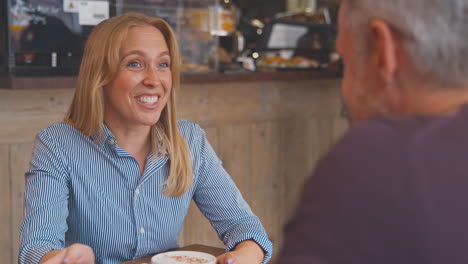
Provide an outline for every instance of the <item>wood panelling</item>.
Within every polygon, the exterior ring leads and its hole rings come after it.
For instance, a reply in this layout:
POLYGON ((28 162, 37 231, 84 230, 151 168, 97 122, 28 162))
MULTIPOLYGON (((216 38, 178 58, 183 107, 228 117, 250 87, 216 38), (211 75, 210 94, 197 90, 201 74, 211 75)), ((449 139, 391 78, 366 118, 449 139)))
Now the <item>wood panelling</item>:
POLYGON ((252 128, 252 165, 251 188, 251 194, 256 196, 251 198, 250 204, 253 211, 260 219, 265 227, 274 245, 275 252, 277 252, 281 234, 280 226, 283 218, 283 208, 281 208, 280 183, 281 179, 280 176, 284 165, 283 158, 281 132, 281 124, 278 122, 263 122, 265 123, 254 124, 252 128))
MULTIPOLYGON (((182 245, 201 244, 217 247, 223 247, 223 243, 218 239, 216 233, 209 222, 202 214, 195 204, 196 203, 192 202, 185 220, 183 229, 178 242, 182 245)), ((208 140, 216 152, 219 153, 218 136, 218 128, 214 127, 206 127, 204 129, 207 135, 208 140)))
POLYGON ((210 246, 219 247, 224 247, 223 243, 219 240, 215 231, 212 227, 208 220, 204 217, 194 202, 192 202, 185 220, 184 226, 181 234, 179 240, 180 245, 202 244, 210 246))
POLYGON ((284 163, 282 174, 280 177, 281 181, 281 208, 283 208, 284 217, 283 221, 286 221, 288 217, 294 212, 294 206, 297 202, 305 179, 308 178, 313 168, 321 153, 320 149, 321 143, 321 138, 319 134, 319 127, 317 118, 302 118, 304 119, 282 120, 282 128, 283 149, 281 150, 283 153, 284 163), (289 165, 294 163, 294 166, 289 165))
MULTIPOLYGON (((304 182, 320 157, 347 128, 347 122, 340 114, 341 110, 340 81, 335 79, 325 80, 282 82, 253 82, 209 84, 184 84, 180 91, 178 101, 179 117, 197 122, 204 128, 211 144, 248 203, 261 220, 274 243, 275 255, 279 252, 282 239, 282 227, 293 212, 304 182)), ((73 89, 53 89, 49 90, 0 90, 0 246, 0 255, 15 264, 18 245, 18 231, 22 216, 22 206, 24 182, 24 173, 28 166, 35 134, 42 128, 63 118, 73 95, 73 89)), ((222 245, 210 224, 193 204, 188 213, 179 241, 182 246, 195 243, 220 247, 222 245)))
POLYGON ((13 256, 12 263, 16 262, 17 260, 19 244, 19 232, 23 216, 23 204, 25 180, 24 175, 25 171, 29 168, 29 164, 32 150, 32 143, 25 143, 23 144, 14 144, 10 146, 10 160, 11 168, 10 166, 11 186, 11 217, 12 229, 11 237, 13 252, 13 256))
POLYGON ((63 119, 64 114, 70 104, 73 93, 73 89, 48 90, 17 90, 13 91, 0 89, 0 144, 30 143, 33 142, 35 134, 41 129, 52 123, 63 119))
POLYGON ((9 263, 16 263, 9 260, 12 260, 12 248, 13 244, 11 238, 12 238, 11 225, 11 211, 13 207, 11 201, 11 190, 9 166, 9 145, 0 145, 0 226, 0 255, 5 262, 5 260, 9 263))
POLYGON ((230 175, 243 195, 244 199, 250 204, 252 200, 252 192, 251 188, 252 184, 252 140, 252 124, 239 124, 237 125, 229 125, 223 126, 220 130, 220 140, 222 143, 218 154, 222 159, 224 168, 228 171, 230 175))

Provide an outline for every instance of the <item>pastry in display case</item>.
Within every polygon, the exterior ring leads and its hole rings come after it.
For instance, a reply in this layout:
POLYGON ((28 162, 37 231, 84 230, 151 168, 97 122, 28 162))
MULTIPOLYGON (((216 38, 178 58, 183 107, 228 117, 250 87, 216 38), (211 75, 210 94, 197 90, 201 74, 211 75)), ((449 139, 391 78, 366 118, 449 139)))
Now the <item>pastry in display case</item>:
POLYGON ((301 57, 297 56, 286 59, 286 58, 279 56, 274 55, 270 56, 260 59, 257 63, 257 67, 262 70, 266 70, 270 69, 281 70, 305 69, 309 70, 312 69, 320 69, 320 64, 317 60, 309 59, 305 57, 301 57))
POLYGON ((332 25, 320 23, 282 19, 278 19, 266 24, 261 36, 257 44, 257 50, 259 54, 257 61, 257 69, 269 71, 274 70, 322 70, 328 67, 331 58, 334 59, 331 55, 334 51, 334 42, 336 37, 336 33, 332 25))

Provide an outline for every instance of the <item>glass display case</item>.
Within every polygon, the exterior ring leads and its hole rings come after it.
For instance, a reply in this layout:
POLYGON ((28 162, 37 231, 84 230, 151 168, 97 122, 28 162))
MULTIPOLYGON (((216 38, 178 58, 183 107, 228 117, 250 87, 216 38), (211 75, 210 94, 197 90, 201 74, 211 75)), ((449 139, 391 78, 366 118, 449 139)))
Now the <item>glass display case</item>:
POLYGON ((275 70, 280 71, 303 70, 320 70, 328 68, 330 61, 330 56, 333 52, 336 32, 333 26, 329 24, 321 24, 313 22, 278 19, 272 21, 266 25, 260 38, 257 44, 257 49, 261 55, 257 63, 259 70, 275 70))
MULTIPOLYGON (((66 75, 77 74, 85 41, 94 24, 109 16, 109 3, 105 0, 84 1, 80 4, 89 3, 89 8, 99 7, 92 14, 101 17, 89 18, 80 14, 76 1, 58 0, 5 0, 1 5, 2 13, 6 13, 5 20, 0 22, 5 26, 1 29, 5 36, 5 40, 1 48, 2 57, 5 58, 6 71, 11 74, 21 76, 66 75)), ((83 13, 86 7, 82 7, 83 13)))
POLYGON ((218 35, 222 34, 223 29, 220 21, 221 11, 217 0, 5 0, 0 5, 0 18, 7 21, 0 21, 0 69, 2 73, 15 76, 41 76, 74 75, 78 72, 85 42, 93 27, 101 21, 109 17, 131 11, 135 11, 163 18, 172 26, 178 38, 182 56, 182 72, 196 73, 201 72, 215 72, 218 68, 218 35))
POLYGON ((220 18, 221 12, 218 0, 116 0, 116 10, 117 14, 133 11, 141 12, 151 16, 156 16, 165 19, 172 27, 175 31, 178 38, 180 48, 182 56, 182 72, 199 73, 210 72, 214 72, 218 70, 218 36, 221 32, 220 18))

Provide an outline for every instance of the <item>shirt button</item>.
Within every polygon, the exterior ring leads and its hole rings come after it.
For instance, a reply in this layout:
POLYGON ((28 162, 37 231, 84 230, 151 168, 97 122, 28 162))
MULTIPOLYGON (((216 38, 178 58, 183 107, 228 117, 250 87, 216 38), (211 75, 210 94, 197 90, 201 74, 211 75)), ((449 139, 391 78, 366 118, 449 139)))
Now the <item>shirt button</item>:
POLYGON ((109 144, 114 145, 115 144, 115 140, 114 139, 110 139, 109 142, 109 144))
POLYGON ((138 187, 135 191, 136 194, 139 195, 140 191, 138 187))
POLYGON ((145 231, 143 227, 140 228, 140 233, 143 234, 144 234, 145 231))

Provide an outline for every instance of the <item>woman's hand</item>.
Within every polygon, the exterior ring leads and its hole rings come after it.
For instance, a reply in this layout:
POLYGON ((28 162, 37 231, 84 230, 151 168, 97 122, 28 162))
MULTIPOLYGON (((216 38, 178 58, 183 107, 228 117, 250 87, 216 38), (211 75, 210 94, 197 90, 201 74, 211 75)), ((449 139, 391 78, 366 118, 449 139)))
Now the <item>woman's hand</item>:
POLYGON ((89 246, 81 244, 76 243, 60 251, 54 251, 50 252, 44 256, 40 263, 41 264, 95 264, 95 256, 93 250, 89 246))
POLYGON ((261 263, 264 257, 264 252, 262 248, 255 242, 250 240, 247 240, 240 243, 236 246, 234 251, 225 253, 217 257, 217 264, 257 264, 261 263))
POLYGON ((227 252, 217 257, 217 264, 241 264, 241 263, 238 259, 235 253, 233 252, 227 252))

